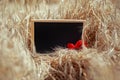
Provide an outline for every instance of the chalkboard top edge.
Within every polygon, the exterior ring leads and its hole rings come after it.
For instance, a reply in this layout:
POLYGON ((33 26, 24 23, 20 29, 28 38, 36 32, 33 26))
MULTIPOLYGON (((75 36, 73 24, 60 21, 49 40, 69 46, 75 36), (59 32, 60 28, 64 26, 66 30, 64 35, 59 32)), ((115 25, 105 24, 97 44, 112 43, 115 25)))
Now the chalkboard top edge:
POLYGON ((83 20, 71 19, 31 19, 32 22, 68 22, 75 23, 75 22, 79 23, 82 22, 83 23, 87 20, 83 20))

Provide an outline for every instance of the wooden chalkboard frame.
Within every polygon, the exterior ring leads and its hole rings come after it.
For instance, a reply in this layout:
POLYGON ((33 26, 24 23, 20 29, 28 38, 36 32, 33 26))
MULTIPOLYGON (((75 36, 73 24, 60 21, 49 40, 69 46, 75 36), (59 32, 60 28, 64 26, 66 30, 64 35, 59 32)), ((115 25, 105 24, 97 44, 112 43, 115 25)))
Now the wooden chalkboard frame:
POLYGON ((35 52, 36 52, 35 48, 34 37, 34 23, 37 22, 62 22, 60 23, 64 22, 75 23, 81 23, 82 21, 83 25, 84 28, 85 24, 85 20, 81 20, 73 19, 45 19, 47 20, 41 19, 31 19, 30 22, 30 26, 29 30, 30 34, 30 41, 28 46, 30 50, 30 51, 35 52))

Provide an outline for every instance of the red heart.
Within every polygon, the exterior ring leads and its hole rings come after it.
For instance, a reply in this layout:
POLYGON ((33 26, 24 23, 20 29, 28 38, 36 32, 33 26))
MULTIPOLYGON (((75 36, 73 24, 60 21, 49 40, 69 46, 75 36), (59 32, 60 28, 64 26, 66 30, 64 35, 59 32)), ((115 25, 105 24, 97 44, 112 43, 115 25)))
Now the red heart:
MULTIPOLYGON (((82 48, 82 42, 83 44, 82 40, 78 40, 75 45, 73 43, 69 43, 67 44, 67 48, 72 49, 78 49, 82 48)), ((87 42, 84 42, 84 44, 87 48, 87 42)))

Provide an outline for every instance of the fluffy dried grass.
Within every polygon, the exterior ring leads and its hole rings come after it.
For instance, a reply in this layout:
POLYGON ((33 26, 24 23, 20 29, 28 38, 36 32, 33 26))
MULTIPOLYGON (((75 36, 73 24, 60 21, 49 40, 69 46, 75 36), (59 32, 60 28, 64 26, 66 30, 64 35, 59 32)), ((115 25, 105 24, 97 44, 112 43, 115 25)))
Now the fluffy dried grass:
POLYGON ((120 65, 119 59, 120 57, 120 21, 120 16, 119 5, 115 6, 115 4, 112 4, 110 0, 73 0, 64 0, 64 2, 60 2, 57 0, 22 0, 0 0, 0 55, 0 80, 119 80, 120 78, 118 74, 120 73, 119 69, 120 65), (30 33, 28 32, 30 19, 82 19, 86 20, 85 26, 83 30, 83 40, 87 41, 89 46, 89 49, 88 49, 84 47, 83 50, 77 51, 73 50, 61 49, 56 50, 55 55, 44 55, 35 54, 35 52, 30 52, 28 48, 28 40, 30 33), (50 5, 49 3, 48 1, 50 1, 50 5))

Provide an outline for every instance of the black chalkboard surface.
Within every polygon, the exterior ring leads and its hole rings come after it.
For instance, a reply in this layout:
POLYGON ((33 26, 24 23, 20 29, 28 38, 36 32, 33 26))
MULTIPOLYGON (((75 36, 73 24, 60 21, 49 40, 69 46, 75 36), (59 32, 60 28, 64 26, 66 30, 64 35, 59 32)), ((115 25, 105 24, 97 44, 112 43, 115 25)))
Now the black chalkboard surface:
POLYGON ((50 21, 45 22, 47 21, 43 22, 45 21, 39 22, 41 21, 34 22, 34 42, 35 48, 37 53, 41 53, 52 52, 54 51, 54 48, 59 47, 67 48, 66 47, 67 43, 74 43, 80 39, 81 39, 82 32, 83 26, 83 22, 81 21, 56 21, 54 23, 54 19, 53 21, 48 22, 50 21))

